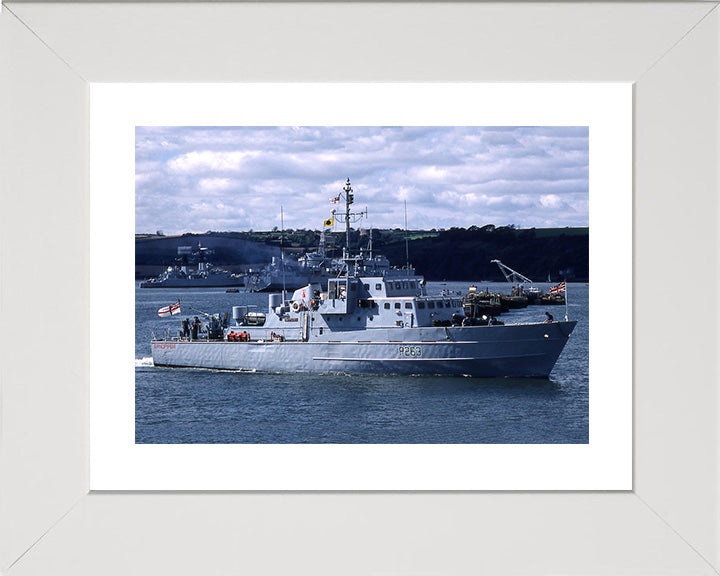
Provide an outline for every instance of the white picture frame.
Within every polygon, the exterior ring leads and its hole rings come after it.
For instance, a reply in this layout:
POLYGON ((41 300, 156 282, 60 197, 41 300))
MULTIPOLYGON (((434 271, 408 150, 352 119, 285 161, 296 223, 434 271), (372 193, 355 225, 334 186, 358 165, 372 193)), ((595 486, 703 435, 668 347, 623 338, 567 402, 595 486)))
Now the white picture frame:
POLYGON ((710 298, 701 315, 663 309, 682 291, 681 278, 664 281, 668 260, 679 270, 699 271, 711 287, 717 259, 718 43, 720 19, 715 2, 642 4, 312 4, 198 4, 194 5, 38 4, 15 2, 4 6, 0 19, 0 79, 12 89, 1 92, 2 224, 0 347, 2 354, 2 510, 0 528, 0 570, 9 574, 62 574, 261 571, 265 573, 451 573, 473 571, 514 574, 715 574, 720 566, 717 460, 717 306, 710 298), (88 493, 88 161, 88 82, 169 81, 329 81, 631 81, 635 83, 635 274, 634 490, 617 493, 180 493, 162 494, 88 493), (681 236, 669 232, 684 223, 681 236))

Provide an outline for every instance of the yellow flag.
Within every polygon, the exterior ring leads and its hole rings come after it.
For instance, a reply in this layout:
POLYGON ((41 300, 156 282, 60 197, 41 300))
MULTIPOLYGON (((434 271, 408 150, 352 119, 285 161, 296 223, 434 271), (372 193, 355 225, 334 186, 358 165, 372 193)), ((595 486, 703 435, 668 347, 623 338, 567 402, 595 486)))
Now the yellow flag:
POLYGON ((330 218, 324 221, 324 226, 326 227, 333 226, 334 222, 334 218, 330 218))

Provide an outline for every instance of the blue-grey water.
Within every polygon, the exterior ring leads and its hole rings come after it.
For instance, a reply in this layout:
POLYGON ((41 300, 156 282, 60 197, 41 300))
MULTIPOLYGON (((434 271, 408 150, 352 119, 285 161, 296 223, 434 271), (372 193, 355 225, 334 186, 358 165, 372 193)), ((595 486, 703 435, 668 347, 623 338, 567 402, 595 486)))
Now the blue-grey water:
MULTIPOLYGON (((181 315, 166 319, 158 318, 157 310, 180 299, 183 317, 197 315, 189 307, 209 312, 224 312, 239 304, 256 304, 262 311, 267 305, 267 294, 226 293, 224 289, 136 289, 136 443, 419 443, 587 443, 589 432, 588 301, 589 287, 584 284, 568 284, 568 317, 579 322, 549 379, 485 379, 433 376, 388 376, 251 373, 188 369, 157 368, 151 365, 150 337, 179 327, 181 315)), ((544 320, 546 310, 561 320, 566 310, 561 306, 531 306, 499 317, 506 323, 544 320)), ((429 282, 428 293, 439 293, 442 289, 466 292, 470 282, 441 283, 429 282)), ((478 288, 509 292, 509 284, 479 283, 478 288)), ((537 284, 545 290, 549 285, 537 284)))

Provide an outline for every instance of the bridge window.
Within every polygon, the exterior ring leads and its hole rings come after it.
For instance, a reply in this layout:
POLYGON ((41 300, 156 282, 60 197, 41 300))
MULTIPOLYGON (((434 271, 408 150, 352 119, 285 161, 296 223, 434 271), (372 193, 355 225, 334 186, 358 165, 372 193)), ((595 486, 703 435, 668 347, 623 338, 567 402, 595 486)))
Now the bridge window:
POLYGON ((437 303, 437 307, 440 308, 444 307, 443 306, 443 302, 442 301, 438 301, 437 303))
POLYGON ((389 302, 385 302, 384 304, 384 308, 386 309, 390 309, 390 307, 391 307, 389 302))
POLYGON ((406 302, 405 304, 405 308, 408 309, 412 309, 412 307, 413 307, 411 302, 406 302))
POLYGON ((417 305, 418 309, 424 309, 425 307, 425 303, 423 302, 418 302, 417 305))
POLYGON ((394 306, 396 310, 401 308, 401 306, 399 302, 396 302, 394 306))
POLYGON ((392 282, 388 282, 387 285, 387 292, 392 291, 393 287, 393 286, 392 282))
POLYGON ((401 288, 401 282, 397 281, 395 283, 395 288, 396 290, 400 290, 401 288))
POLYGON ((369 284, 364 284, 364 288, 365 290, 369 290, 370 288, 369 284))
POLYGON ((382 286, 382 285, 378 283, 378 284, 375 285, 375 290, 381 290, 382 286))
POLYGON ((406 289, 408 288, 408 283, 407 281, 403 281, 402 284, 403 288, 406 289))
POLYGON ((435 308, 435 303, 432 301, 428 301, 427 306, 428 304, 428 308, 433 309, 435 308))

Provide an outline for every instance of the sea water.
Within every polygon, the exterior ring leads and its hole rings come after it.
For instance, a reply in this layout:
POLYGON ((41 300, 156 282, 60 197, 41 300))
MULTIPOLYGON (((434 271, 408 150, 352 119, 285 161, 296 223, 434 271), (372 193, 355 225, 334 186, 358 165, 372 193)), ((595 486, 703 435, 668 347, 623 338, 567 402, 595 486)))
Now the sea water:
MULTIPOLYGON (((485 379, 461 377, 238 372, 153 367, 151 357, 150 340, 153 335, 176 334, 182 317, 229 311, 233 305, 256 305, 258 311, 267 311, 268 294, 226 293, 225 289, 136 289, 135 329, 136 345, 135 389, 136 443, 511 443, 588 443, 589 430, 589 354, 588 309, 589 289, 586 284, 570 283, 568 287, 568 318, 579 321, 549 379, 485 379), (180 299, 182 315, 166 319, 158 318, 157 310, 180 299)), ((530 306, 499 316, 504 323, 543 322, 547 310, 559 321, 565 316, 565 306, 530 306)), ((428 294, 440 294, 442 290, 465 294, 472 282, 427 283, 428 294)), ((481 290, 509 293, 510 284, 474 283, 481 290)), ((544 291, 551 285, 537 284, 544 291)))

